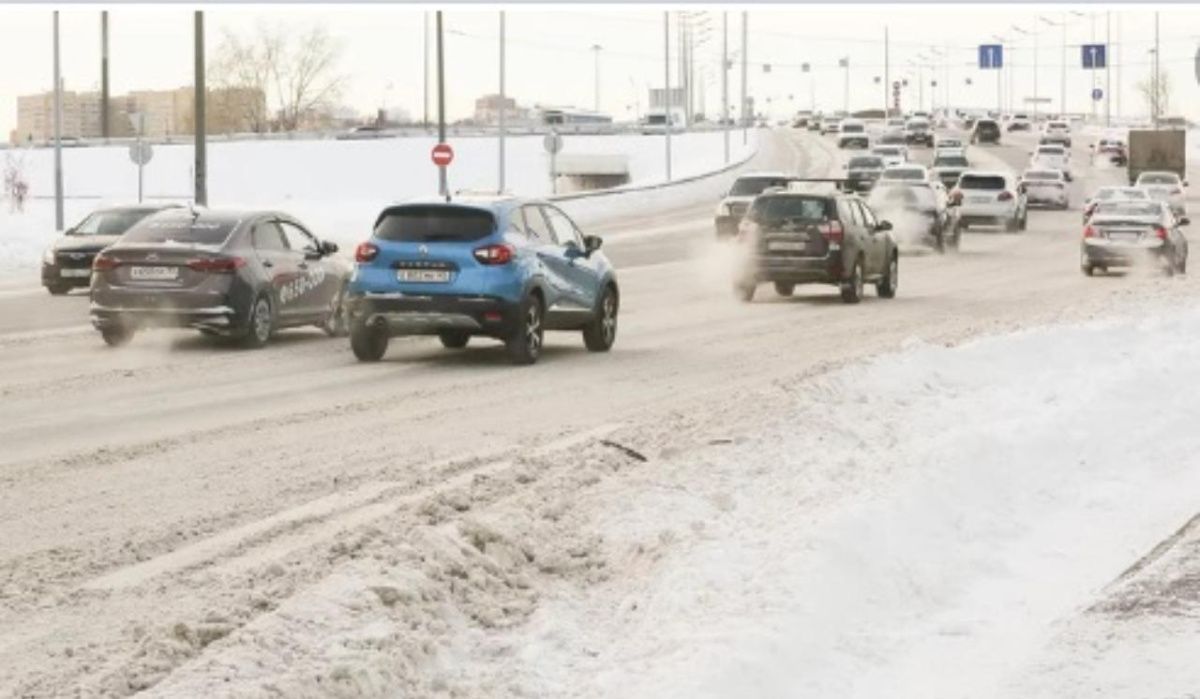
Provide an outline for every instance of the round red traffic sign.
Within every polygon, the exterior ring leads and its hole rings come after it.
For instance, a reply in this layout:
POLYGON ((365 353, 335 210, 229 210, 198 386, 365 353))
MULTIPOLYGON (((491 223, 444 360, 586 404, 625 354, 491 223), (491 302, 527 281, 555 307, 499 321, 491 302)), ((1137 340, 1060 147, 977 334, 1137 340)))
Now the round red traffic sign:
POLYGON ((448 166, 452 161, 454 157, 453 150, 449 144, 443 143, 439 143, 432 148, 431 156, 433 163, 440 167, 448 166))

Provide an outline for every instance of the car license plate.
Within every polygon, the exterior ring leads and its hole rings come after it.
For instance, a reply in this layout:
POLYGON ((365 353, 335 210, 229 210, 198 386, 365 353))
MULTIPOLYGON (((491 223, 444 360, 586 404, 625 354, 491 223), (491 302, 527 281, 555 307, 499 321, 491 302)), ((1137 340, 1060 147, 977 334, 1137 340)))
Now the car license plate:
POLYGON ((1128 243, 1137 242, 1140 238, 1140 234, 1135 232, 1110 232, 1109 235, 1110 240, 1117 242, 1128 243))
POLYGON ((163 281, 174 280, 178 278, 179 271, 179 267, 155 266, 132 266, 130 269, 130 278, 134 280, 145 281, 163 281))
POLYGON ((90 277, 92 271, 88 268, 81 269, 60 269, 60 276, 64 278, 79 278, 90 277))
POLYGON ((450 270, 414 269, 401 269, 397 271, 397 279, 401 282, 430 283, 444 283, 450 281, 450 270))
POLYGON ((973 203, 988 203, 992 201, 992 198, 987 196, 972 196, 967 198, 967 201, 973 203))
POLYGON ((773 251, 801 251, 805 250, 807 246, 805 242, 778 241, 768 242, 768 250, 773 251))

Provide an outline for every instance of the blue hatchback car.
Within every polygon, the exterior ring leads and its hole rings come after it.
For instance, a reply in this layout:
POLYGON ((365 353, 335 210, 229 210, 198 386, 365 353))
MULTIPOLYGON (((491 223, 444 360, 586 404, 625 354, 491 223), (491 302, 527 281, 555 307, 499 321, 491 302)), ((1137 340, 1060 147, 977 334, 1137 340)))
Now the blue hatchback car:
POLYGON ((513 363, 532 364, 539 358, 545 330, 581 331, 587 349, 599 352, 610 350, 615 340, 620 296, 615 271, 600 250, 602 239, 582 234, 571 218, 550 202, 502 196, 406 203, 387 207, 378 216, 371 239, 356 248, 356 268, 347 297, 352 350, 360 361, 377 361, 385 354, 390 337, 405 335, 437 335, 446 348, 464 348, 473 335, 503 340, 513 363))

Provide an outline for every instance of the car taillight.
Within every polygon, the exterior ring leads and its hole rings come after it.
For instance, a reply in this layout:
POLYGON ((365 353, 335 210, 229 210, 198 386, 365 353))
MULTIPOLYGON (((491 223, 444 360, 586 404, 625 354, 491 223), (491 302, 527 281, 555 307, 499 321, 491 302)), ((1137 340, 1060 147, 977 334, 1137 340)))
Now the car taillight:
POLYGON ((1013 199, 1013 194, 1008 191, 1002 191, 998 196, 998 201, 1008 201, 1013 199))
POLYGON ((822 236, 830 243, 841 243, 844 238, 844 229, 842 225, 839 221, 832 221, 821 224, 818 229, 822 236))
POLYGON ((92 267, 93 271, 105 271, 114 269, 121 263, 117 260, 104 254, 98 254, 93 260, 92 267))
POLYGON ((246 260, 241 257, 206 257, 189 260, 186 264, 188 268, 196 272, 225 274, 234 272, 246 264, 246 260))
POLYGON ((514 251, 510 245, 504 244, 494 244, 485 246, 478 248, 473 251, 474 257, 481 263, 487 265, 501 265, 509 263, 512 260, 514 251))
POLYGON ((1098 233, 1094 227, 1090 224, 1084 227, 1083 234, 1083 238, 1091 238, 1098 237, 1098 233))
POLYGON ((355 252, 355 258, 356 262, 361 263, 369 262, 375 259, 379 252, 379 248, 375 245, 369 242, 364 242, 357 245, 355 252))
POLYGON ((1161 225, 1155 227, 1154 232, 1156 237, 1161 240, 1165 241, 1168 236, 1167 230, 1161 225))

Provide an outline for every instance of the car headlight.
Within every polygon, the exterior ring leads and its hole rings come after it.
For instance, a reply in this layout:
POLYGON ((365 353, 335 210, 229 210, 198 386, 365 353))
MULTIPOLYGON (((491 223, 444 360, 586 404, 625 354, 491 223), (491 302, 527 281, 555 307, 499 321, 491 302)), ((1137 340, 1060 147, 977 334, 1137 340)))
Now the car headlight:
POLYGON ((53 265, 55 262, 55 250, 53 246, 46 249, 42 257, 42 262, 47 265, 53 265))

